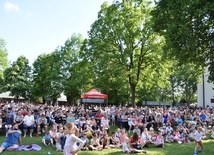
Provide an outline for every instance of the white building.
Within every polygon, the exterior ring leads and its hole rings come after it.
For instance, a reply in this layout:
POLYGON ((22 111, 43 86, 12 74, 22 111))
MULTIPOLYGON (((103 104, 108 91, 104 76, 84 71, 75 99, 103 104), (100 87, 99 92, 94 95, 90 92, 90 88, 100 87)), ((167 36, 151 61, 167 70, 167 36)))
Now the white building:
POLYGON ((208 76, 209 74, 207 68, 205 74, 201 75, 201 81, 203 81, 199 84, 198 84, 197 88, 198 92, 198 105, 202 107, 211 106, 209 107, 214 107, 214 84, 206 82, 208 81, 208 76))

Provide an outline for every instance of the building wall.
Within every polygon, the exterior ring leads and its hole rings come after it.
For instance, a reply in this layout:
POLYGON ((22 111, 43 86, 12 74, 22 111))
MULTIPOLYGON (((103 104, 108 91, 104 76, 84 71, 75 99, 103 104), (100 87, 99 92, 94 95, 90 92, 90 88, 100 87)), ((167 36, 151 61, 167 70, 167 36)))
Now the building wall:
POLYGON ((199 86, 197 86, 198 92, 198 105, 202 107, 206 107, 207 105, 211 107, 214 107, 214 103, 211 103, 211 99, 213 99, 214 101, 214 92, 213 87, 214 89, 214 84, 206 82, 208 81, 208 72, 206 68, 206 71, 204 75, 201 75, 201 83, 197 85, 199 86), (203 87, 203 82, 204 84, 204 90, 203 87))

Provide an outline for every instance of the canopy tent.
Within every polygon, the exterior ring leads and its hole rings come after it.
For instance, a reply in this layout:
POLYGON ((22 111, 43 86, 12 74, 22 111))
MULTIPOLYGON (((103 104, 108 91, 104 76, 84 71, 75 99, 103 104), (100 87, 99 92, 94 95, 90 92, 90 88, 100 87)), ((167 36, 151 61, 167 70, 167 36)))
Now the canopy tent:
POLYGON ((81 98, 84 99, 107 99, 108 97, 108 95, 104 94, 103 94, 95 89, 94 89, 90 90, 90 91, 86 93, 81 95, 81 98))
POLYGON ((90 91, 86 93, 81 95, 81 100, 85 105, 88 104, 98 104, 102 105, 100 104, 106 104, 104 103, 108 104, 107 98, 108 100, 108 96, 107 94, 103 94, 95 89, 93 89, 91 90, 90 91))

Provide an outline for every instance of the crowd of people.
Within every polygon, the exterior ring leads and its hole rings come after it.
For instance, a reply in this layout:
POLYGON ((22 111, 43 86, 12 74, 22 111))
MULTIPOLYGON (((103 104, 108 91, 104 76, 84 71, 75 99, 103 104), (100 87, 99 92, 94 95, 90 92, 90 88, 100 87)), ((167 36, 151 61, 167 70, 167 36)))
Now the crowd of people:
MULTIPOLYGON (((42 137, 42 142, 45 147, 50 144, 55 147, 57 151, 64 151, 65 155, 69 154, 69 152, 75 154, 80 150, 100 150, 114 148, 121 148, 124 153, 139 152, 147 153, 145 148, 153 145, 161 148, 165 148, 165 143, 189 143, 196 140, 195 155, 197 151, 202 152, 203 148, 203 144, 201 140, 208 138, 214 138, 214 109, 210 107, 204 109, 195 107, 190 109, 191 108, 183 106, 165 107, 142 107, 112 106, 100 107, 96 106, 92 106, 86 109, 83 105, 79 107, 73 106, 61 106, 43 105, 20 103, 9 104, 1 103, 0 113, 1 117, 0 123, 2 129, 6 131, 7 139, 11 139, 11 133, 15 133, 17 142, 21 143, 19 138, 22 132, 24 139, 26 136, 33 137, 42 137), (110 130, 110 125, 117 126, 115 131, 110 130), (209 131, 211 133, 211 137, 206 136, 209 131), (201 149, 197 150, 199 145, 201 149)), ((4 142, 0 148, 0 153, 7 148, 17 149, 17 145, 9 145, 4 142)))

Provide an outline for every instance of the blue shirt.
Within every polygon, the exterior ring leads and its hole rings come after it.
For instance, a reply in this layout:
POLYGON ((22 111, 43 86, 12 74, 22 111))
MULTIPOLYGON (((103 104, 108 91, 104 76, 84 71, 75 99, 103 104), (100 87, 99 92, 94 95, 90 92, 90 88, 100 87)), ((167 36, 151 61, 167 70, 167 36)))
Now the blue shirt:
MULTIPOLYGON (((15 144, 17 144, 18 140, 20 136, 20 133, 18 132, 14 132, 16 133, 8 134, 5 140, 5 142, 15 144)), ((7 131, 15 131, 11 129, 9 130, 7 131)), ((19 129, 18 131, 20 131, 19 129)))
POLYGON ((200 114, 200 116, 199 116, 202 121, 205 122, 206 120, 206 115, 204 114, 200 114))
POLYGON ((47 141, 50 141, 51 140, 51 136, 50 135, 47 135, 43 136, 43 139, 47 141))

